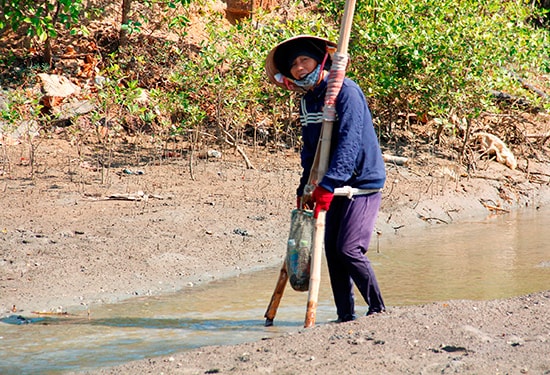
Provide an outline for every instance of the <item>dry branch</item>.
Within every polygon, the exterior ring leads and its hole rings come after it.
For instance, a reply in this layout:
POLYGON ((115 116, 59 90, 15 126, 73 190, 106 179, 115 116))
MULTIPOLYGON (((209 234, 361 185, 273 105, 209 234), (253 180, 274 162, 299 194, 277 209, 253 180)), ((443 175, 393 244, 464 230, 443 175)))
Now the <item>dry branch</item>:
POLYGON ((446 224, 450 224, 448 222, 442 219, 434 217, 426 217, 420 214, 418 214, 418 217, 422 220, 428 222, 435 221, 446 224))
POLYGON ((383 158, 385 162, 390 163, 401 166, 406 165, 408 162, 408 158, 391 155, 383 154, 383 158))
POLYGON ((491 205, 483 202, 481 202, 482 205, 489 210, 492 211, 502 212, 509 213, 509 210, 507 209, 502 208, 498 206, 491 205))
POLYGON ((543 134, 526 134, 525 137, 527 139, 533 138, 539 140, 540 140, 542 145, 546 144, 546 143, 550 138, 550 133, 547 133, 543 134))
POLYGON ((234 137, 226 130, 223 127, 219 126, 219 127, 226 137, 224 140, 225 142, 235 148, 243 158, 244 159, 248 169, 255 169, 244 151, 237 143, 234 137))
POLYGON ((524 88, 529 90, 535 93, 541 97, 546 100, 550 100, 550 95, 532 85, 522 78, 516 73, 515 72, 511 72, 511 74, 523 87, 524 88))
POLYGON ((512 95, 508 93, 500 91, 490 90, 491 95, 499 102, 503 102, 518 108, 526 109, 532 107, 531 103, 525 98, 512 95))

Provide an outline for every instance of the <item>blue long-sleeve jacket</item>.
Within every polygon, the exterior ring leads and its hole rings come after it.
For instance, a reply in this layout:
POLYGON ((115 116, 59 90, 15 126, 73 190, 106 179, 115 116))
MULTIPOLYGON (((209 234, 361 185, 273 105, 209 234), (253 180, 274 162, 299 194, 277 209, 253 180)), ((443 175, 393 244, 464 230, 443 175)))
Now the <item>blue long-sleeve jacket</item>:
MULTIPOLYGON (((332 136, 330 157, 328 169, 319 185, 331 192, 336 188, 344 186, 349 186, 360 189, 383 189, 386 177, 385 167, 380 148, 366 99, 360 87, 350 79, 345 78, 336 102, 337 119, 334 123, 332 136)), ((302 97, 300 107, 300 120, 302 128, 303 147, 301 153, 301 163, 303 171, 297 191, 297 196, 302 196, 309 177, 315 154, 322 125, 322 118, 324 101, 327 85, 327 77, 313 90, 308 92, 302 97)))

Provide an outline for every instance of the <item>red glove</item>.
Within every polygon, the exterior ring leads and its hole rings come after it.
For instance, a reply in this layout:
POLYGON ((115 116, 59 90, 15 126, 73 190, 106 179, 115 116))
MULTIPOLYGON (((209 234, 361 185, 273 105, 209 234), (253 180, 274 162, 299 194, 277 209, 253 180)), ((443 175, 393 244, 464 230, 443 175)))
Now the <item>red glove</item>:
POLYGON ((302 198, 301 196, 297 196, 297 206, 296 204, 297 209, 302 209, 302 198))
POLYGON ((321 210, 328 211, 332 200, 334 196, 334 194, 320 186, 317 186, 314 190, 312 194, 312 199, 315 203, 314 214, 314 218, 317 218, 319 213, 321 210))

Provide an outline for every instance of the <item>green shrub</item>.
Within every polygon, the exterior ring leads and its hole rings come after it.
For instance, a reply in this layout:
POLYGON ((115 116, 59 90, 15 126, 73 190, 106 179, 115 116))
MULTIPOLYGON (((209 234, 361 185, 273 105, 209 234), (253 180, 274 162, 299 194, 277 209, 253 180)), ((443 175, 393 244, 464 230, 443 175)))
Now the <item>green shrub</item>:
MULTIPOLYGON (((537 18, 534 10, 521 2, 503 2, 499 0, 480 2, 469 0, 460 2, 425 0, 384 1, 367 0, 357 3, 349 48, 351 62, 346 74, 356 80, 368 96, 383 136, 391 137, 397 115, 412 113, 423 119, 430 118, 441 124, 451 124, 448 119, 455 114, 460 118, 474 118, 483 112, 497 111, 490 93, 495 90, 526 98, 539 107, 550 108, 550 104, 522 86, 517 77, 533 79, 550 72, 550 39, 549 30, 532 26, 528 20, 537 18)), ((108 80, 97 99, 102 112, 117 112, 119 120, 125 118, 165 136, 194 133, 201 130, 220 139, 230 136, 241 142, 258 141, 261 134, 272 141, 292 146, 297 140, 296 96, 269 83, 264 70, 265 59, 271 48, 284 39, 300 34, 313 34, 337 41, 344 1, 319 0, 318 8, 302 12, 297 4, 293 4, 284 18, 281 12, 257 13, 253 17, 228 26, 220 13, 202 13, 208 19, 205 38, 198 47, 159 39, 160 45, 144 49, 140 43, 131 44, 118 56, 116 52, 105 60, 106 68, 100 73, 108 80), (143 103, 134 101, 144 87, 149 90, 149 102, 143 103)), ((55 30, 45 15, 52 10, 49 2, 0 0, 4 14, 0 19, 0 27, 26 24, 31 35, 55 35, 55 30)), ((189 29, 192 2, 180 0, 168 3, 168 9, 178 9, 161 16, 166 25, 184 41, 189 29)), ((75 22, 82 1, 55 0, 52 4, 62 5, 61 20, 66 27, 75 22)), ((167 7, 156 0, 141 3, 144 14, 167 7)), ((139 31, 130 37, 140 39, 139 31)))
MULTIPOLYGON (((413 113, 424 119, 431 118, 447 125, 449 117, 474 118, 484 111, 497 111, 490 92, 501 91, 528 98, 536 103, 550 107, 533 93, 526 91, 518 81, 517 76, 529 78, 548 72, 550 40, 548 30, 535 28, 527 21, 535 11, 521 3, 492 0, 487 2, 467 1, 460 2, 427 0, 391 2, 371 0, 357 4, 349 48, 351 63, 346 74, 362 85, 374 110, 385 124, 391 124, 399 113, 413 113)), ((203 110, 203 126, 220 125, 239 134, 266 124, 276 141, 287 135, 296 136, 293 126, 295 118, 289 110, 294 104, 294 95, 268 83, 263 66, 267 54, 274 45, 288 37, 300 34, 315 34, 337 41, 344 1, 320 1, 319 12, 302 12, 290 20, 265 14, 255 15, 254 20, 245 20, 226 29, 213 22, 199 53, 192 61, 182 62, 180 77, 186 77, 181 87, 197 94, 194 98, 203 110)), ((390 135, 392 127, 388 125, 381 129, 390 135)))
POLYGON ((32 37, 36 36, 42 42, 51 37, 57 37, 56 23, 59 22, 68 29, 77 21, 82 9, 82 0, 63 0, 47 1, 25 0, 0 0, 0 31, 8 26, 15 30, 22 28, 26 29, 26 34, 32 37))
POLYGON ((271 48, 281 41, 293 35, 311 32, 311 29, 330 30, 320 17, 302 16, 287 22, 278 21, 263 15, 258 15, 255 22, 244 21, 226 28, 221 28, 214 20, 209 23, 207 39, 201 44, 199 53, 182 60, 179 71, 172 76, 173 81, 181 88, 180 96, 182 100, 179 105, 185 104, 182 113, 187 113, 188 98, 192 97, 195 104, 200 106, 203 116, 190 116, 201 124, 182 122, 186 126, 200 126, 228 130, 237 139, 243 139, 244 134, 257 134, 258 127, 270 133, 270 138, 281 141, 288 141, 287 136, 292 123, 288 113, 289 103, 294 96, 269 84, 265 71, 265 59, 271 48))
MULTIPOLYGON (((356 79, 380 109, 394 114, 402 112, 445 118, 455 113, 461 116, 475 117, 482 111, 495 110, 489 97, 491 90, 499 90, 530 97, 535 100, 533 93, 525 92, 510 71, 527 78, 534 74, 547 72, 550 43, 549 30, 537 29, 527 22, 534 10, 520 2, 504 2, 500 0, 478 1, 435 1, 431 0, 413 1, 371 1, 360 3, 356 11, 350 45, 351 64, 348 75, 356 79)), ((322 0, 320 6, 336 19, 343 6, 343 2, 322 0)))

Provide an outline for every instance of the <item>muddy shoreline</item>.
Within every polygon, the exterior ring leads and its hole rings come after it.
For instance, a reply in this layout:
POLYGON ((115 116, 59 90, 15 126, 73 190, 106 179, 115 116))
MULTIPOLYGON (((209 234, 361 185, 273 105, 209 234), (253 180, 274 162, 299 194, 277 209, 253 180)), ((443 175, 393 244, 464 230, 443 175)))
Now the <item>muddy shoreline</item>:
MULTIPOLYGON (((69 165, 66 161, 76 158, 76 150, 64 141, 52 141, 42 147, 35 179, 28 179, 28 165, 15 166, 9 176, 2 176, 1 215, 0 314, 5 316, 13 314, 30 315, 32 311, 64 311, 79 313, 98 305, 136 297, 173 292, 186 287, 279 265, 285 252, 285 244, 299 171, 296 154, 290 151, 276 155, 257 153, 254 158, 255 169, 247 169, 237 153, 225 152, 223 159, 197 160, 191 175, 187 161, 172 160, 156 165, 141 165, 130 160, 104 175, 87 164, 69 165), (142 170, 143 174, 125 174, 123 169, 142 170)), ((166 357, 151 358, 111 368, 84 372, 91 374, 153 373, 182 374, 224 373, 239 374, 276 373, 389 373, 404 372, 427 373, 456 371, 470 373, 548 373, 550 366, 546 354, 550 352, 549 291, 497 301, 449 301, 417 306, 395 307, 378 318, 363 317, 354 322, 338 325, 325 325, 278 338, 234 346, 207 347, 166 357)), ((407 166, 387 165, 388 175, 382 208, 376 228, 382 240, 391 236, 406 236, 428 227, 477 220, 518 210, 549 207, 550 198, 549 183, 534 182, 525 171, 509 169, 495 161, 472 176, 465 176, 460 168, 447 161, 420 156, 407 166)), ((548 163, 529 163, 529 172, 550 175, 548 163)))

